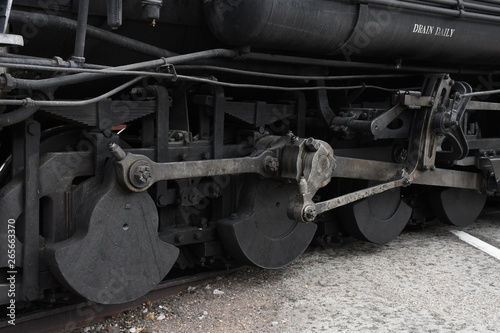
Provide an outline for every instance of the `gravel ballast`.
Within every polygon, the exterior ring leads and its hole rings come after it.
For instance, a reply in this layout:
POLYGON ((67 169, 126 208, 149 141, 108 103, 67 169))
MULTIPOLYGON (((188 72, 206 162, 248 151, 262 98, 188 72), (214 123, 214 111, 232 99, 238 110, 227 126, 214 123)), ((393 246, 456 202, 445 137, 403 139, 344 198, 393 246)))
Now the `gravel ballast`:
MULTIPOLYGON (((498 332, 500 321, 498 306, 500 302, 500 261, 468 245, 449 232, 453 227, 436 224, 418 232, 405 232, 392 242, 383 246, 353 241, 348 242, 337 248, 306 253, 295 262, 285 268, 274 270, 247 268, 198 286, 193 286, 178 295, 158 302, 148 303, 102 322, 77 329, 73 332, 103 333, 120 332, 141 333, 180 332, 442 332, 498 332)), ((493 243, 500 240, 496 215, 483 218, 480 222, 464 230, 471 233, 487 235, 493 243)))

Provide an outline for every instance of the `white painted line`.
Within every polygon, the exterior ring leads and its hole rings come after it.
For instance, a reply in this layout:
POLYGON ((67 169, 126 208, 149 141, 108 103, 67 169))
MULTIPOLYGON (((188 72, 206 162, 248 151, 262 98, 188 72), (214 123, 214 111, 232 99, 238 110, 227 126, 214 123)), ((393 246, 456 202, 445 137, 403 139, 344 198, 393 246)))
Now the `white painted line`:
POLYGON ((451 233, 455 234, 458 238, 467 243, 492 256, 499 260, 500 260, 500 249, 497 248, 471 235, 462 231, 456 230, 450 230, 451 233))

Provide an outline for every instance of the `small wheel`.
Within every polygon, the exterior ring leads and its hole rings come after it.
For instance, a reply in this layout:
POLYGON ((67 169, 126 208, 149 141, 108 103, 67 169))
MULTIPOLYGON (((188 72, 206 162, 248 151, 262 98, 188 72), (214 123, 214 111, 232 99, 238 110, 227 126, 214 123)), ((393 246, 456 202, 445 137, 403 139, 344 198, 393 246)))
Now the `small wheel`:
POLYGON ((472 224, 480 214, 486 202, 486 195, 480 193, 473 190, 454 188, 446 188, 444 189, 432 189, 429 194, 430 203, 434 213, 439 220, 447 224, 463 227, 472 224))
POLYGON ((280 268, 290 263, 303 253, 313 238, 317 227, 314 223, 306 224, 288 218, 287 211, 290 201, 294 199, 297 190, 296 186, 269 179, 259 179, 251 175, 247 180, 242 193, 241 204, 238 212, 230 217, 217 222, 217 231, 224 247, 229 254, 242 263, 269 269, 280 268))
MULTIPOLYGON (((400 188, 395 188, 353 203, 339 209, 341 221, 342 225, 350 235, 357 239, 378 244, 385 244, 398 236, 407 224, 413 209, 401 200, 400 192, 400 188)), ((375 182, 360 181, 355 184, 354 188, 360 188, 363 183, 365 188, 376 185, 375 182)))

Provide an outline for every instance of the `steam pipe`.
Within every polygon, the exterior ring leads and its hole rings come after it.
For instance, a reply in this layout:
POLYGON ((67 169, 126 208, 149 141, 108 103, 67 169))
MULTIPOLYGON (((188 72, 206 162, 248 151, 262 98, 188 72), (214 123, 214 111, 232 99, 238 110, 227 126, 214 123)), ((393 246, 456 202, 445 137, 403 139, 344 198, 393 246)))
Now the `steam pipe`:
MULTIPOLYGON (((239 52, 225 49, 213 49, 210 50, 175 56, 167 58, 162 58, 154 60, 137 63, 115 67, 107 67, 108 70, 120 71, 139 70, 164 66, 170 64, 176 64, 205 59, 222 57, 227 58, 234 58, 239 56, 239 52)), ((108 76, 106 72, 101 73, 83 73, 72 75, 49 78, 48 79, 34 80, 19 79, 10 77, 13 85, 11 88, 28 89, 40 90, 78 83, 90 81, 108 76)))
POLYGON ((78 19, 76 31, 75 43, 74 54, 72 58, 74 60, 81 63, 85 62, 84 54, 85 46, 85 41, 87 30, 87 26, 89 7, 89 0, 79 0, 78 19))
MULTIPOLYGON (((133 39, 129 38, 101 29, 91 26, 86 26, 86 32, 90 37, 141 53, 156 57, 166 57, 176 55, 176 53, 133 39)), ((74 20, 62 17, 38 13, 13 10, 11 10, 10 21, 23 24, 27 22, 44 22, 46 26, 55 28, 61 30, 76 30, 78 23, 74 20)))

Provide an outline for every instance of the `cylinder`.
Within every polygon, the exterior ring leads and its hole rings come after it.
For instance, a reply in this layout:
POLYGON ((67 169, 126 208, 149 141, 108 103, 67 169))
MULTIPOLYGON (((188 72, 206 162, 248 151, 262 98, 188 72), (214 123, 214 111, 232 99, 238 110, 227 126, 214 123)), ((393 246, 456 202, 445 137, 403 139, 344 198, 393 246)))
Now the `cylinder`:
POLYGON ((107 0, 107 23, 112 29, 116 29, 122 25, 122 12, 123 0, 107 0))
MULTIPOLYGON (((297 51, 326 55, 337 55, 349 61, 353 58, 367 56, 393 57, 399 59, 427 60, 444 63, 451 62, 455 63, 496 64, 500 63, 500 17, 494 15, 495 11, 479 13, 468 12, 441 4, 430 4, 425 2, 381 0, 350 1, 340 0, 212 0, 205 5, 205 13, 208 24, 215 36, 225 43, 236 46, 249 46, 269 49, 297 51)), ((498 5, 491 4, 494 8, 498 9, 498 5)))

